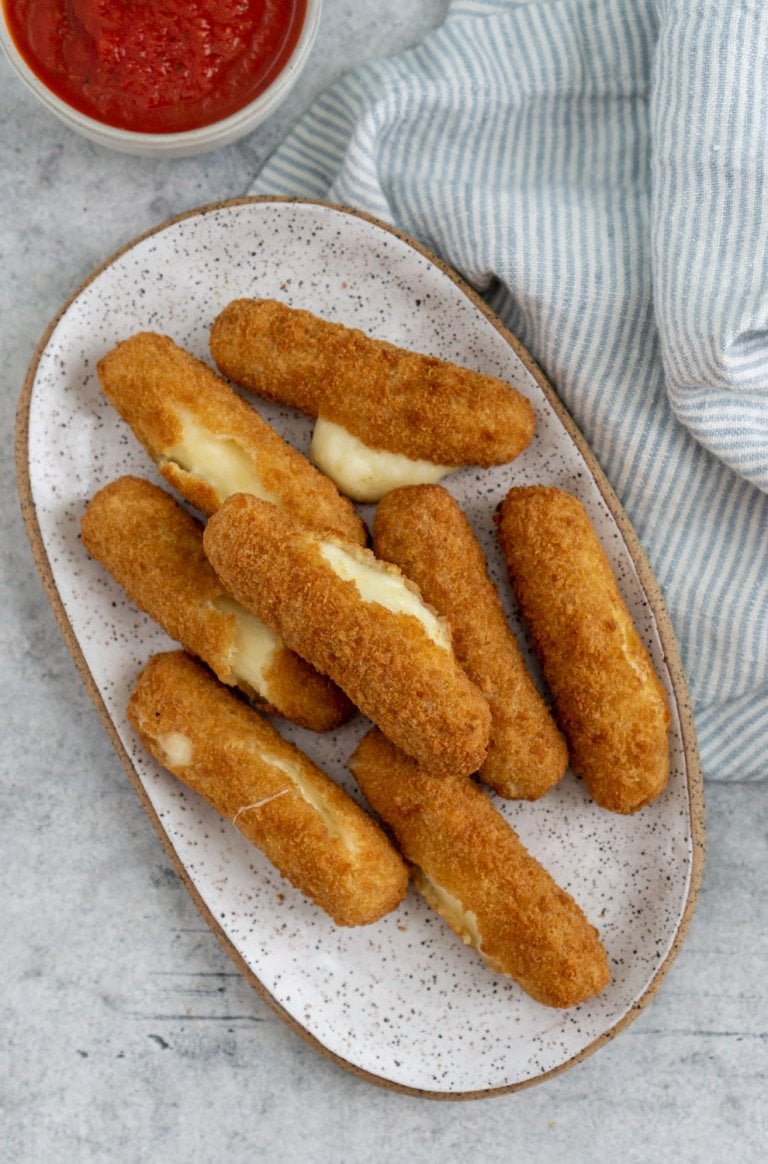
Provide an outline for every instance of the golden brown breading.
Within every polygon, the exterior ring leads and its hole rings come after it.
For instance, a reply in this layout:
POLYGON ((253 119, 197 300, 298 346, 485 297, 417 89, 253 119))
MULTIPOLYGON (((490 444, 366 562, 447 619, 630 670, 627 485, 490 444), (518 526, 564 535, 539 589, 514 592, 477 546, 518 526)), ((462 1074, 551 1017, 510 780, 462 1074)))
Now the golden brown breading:
POLYGON ((599 993, 610 981, 608 962, 598 934, 573 899, 528 852, 489 798, 471 780, 454 776, 436 777, 398 750, 375 729, 362 739, 349 764, 367 800, 393 833, 405 858, 414 865, 413 880, 428 901, 464 940, 478 950, 492 968, 513 978, 529 995, 546 1006, 571 1007, 599 993))
POLYGON ((236 599, 280 634, 286 644, 335 681, 353 702, 403 748, 436 769, 469 773, 483 764, 491 719, 486 701, 455 661, 447 629, 421 601, 416 589, 395 567, 379 563, 369 551, 337 538, 306 529, 267 503, 242 494, 230 498, 210 520, 204 535, 204 548, 217 573, 236 599), (415 614, 389 609, 378 599, 364 600, 355 575, 389 601, 392 593, 415 608, 415 614))
POLYGON ((104 393, 157 464, 160 472, 189 502, 206 514, 213 513, 229 493, 244 491, 264 496, 313 528, 332 529, 351 540, 366 543, 365 527, 349 501, 340 495, 333 484, 285 441, 207 365, 177 346, 168 337, 151 333, 139 333, 122 342, 98 363, 99 378, 104 393))
POLYGON ((163 490, 143 479, 127 476, 114 481, 98 492, 87 506, 81 522, 82 540, 92 556, 105 566, 137 606, 156 620, 171 637, 208 664, 222 682, 237 686, 276 713, 319 732, 336 728, 353 714, 353 707, 333 683, 296 655, 266 626, 253 626, 251 637, 264 650, 263 665, 253 650, 244 660, 243 626, 250 627, 254 616, 239 610, 222 585, 203 552, 203 532, 200 524, 163 490))
POLYGON ((430 356, 415 353, 275 301, 241 299, 228 304, 215 320, 210 337, 211 352, 222 373, 253 392, 339 424, 370 447, 446 465, 476 464, 485 466, 507 462, 519 455, 532 439, 535 421, 531 403, 504 381, 430 356))
POLYGON ((148 751, 164 766, 237 826, 296 887, 323 908, 339 925, 350 926, 372 923, 396 907, 407 890, 407 871, 401 859, 374 821, 337 785, 296 748, 284 740, 273 727, 184 652, 178 651, 154 656, 136 682, 128 707, 128 718, 148 751))
POLYGON ((396 564, 418 586, 425 600, 449 621, 456 658, 487 699, 491 712, 491 735, 487 757, 479 775, 502 796, 529 799, 541 797, 562 778, 568 763, 567 747, 529 673, 507 623, 497 592, 489 577, 484 556, 467 519, 448 491, 438 485, 399 488, 388 493, 379 504, 374 521, 374 544, 376 555, 396 564))
POLYGON ((622 598, 605 553, 581 503, 569 493, 549 486, 514 487, 497 510, 498 535, 513 587, 554 700, 557 719, 569 743, 572 765, 581 773, 592 798, 603 808, 631 814, 656 798, 667 784, 669 773, 669 715, 666 696, 622 598))

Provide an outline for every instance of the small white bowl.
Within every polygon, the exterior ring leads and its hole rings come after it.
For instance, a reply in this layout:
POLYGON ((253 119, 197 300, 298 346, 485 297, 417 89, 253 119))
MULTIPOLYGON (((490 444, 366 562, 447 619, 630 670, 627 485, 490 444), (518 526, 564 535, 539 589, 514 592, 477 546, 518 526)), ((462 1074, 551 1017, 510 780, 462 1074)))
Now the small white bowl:
POLYGON ((165 134, 135 132, 107 125, 80 112, 51 92, 29 67, 19 53, 7 27, 4 5, 0 4, 0 43, 16 73, 43 105, 70 128, 98 144, 120 152, 145 156, 186 157, 208 152, 231 143, 247 134, 271 115, 290 92, 305 67, 316 38, 321 14, 322 0, 307 0, 305 20, 293 51, 281 72, 262 93, 236 113, 201 128, 165 134))

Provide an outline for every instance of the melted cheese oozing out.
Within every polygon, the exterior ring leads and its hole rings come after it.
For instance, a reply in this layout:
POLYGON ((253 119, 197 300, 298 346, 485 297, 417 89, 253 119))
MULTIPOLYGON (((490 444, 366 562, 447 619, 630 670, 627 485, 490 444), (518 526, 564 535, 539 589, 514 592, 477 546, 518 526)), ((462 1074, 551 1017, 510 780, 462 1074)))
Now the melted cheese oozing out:
POLYGON ((322 542, 319 551, 338 577, 346 581, 352 581, 363 601, 377 604, 394 613, 410 615, 418 620, 432 641, 443 649, 450 650, 450 639, 446 629, 413 591, 406 584, 402 576, 372 564, 361 562, 345 549, 331 542, 322 542))
POLYGON ((178 416, 183 428, 182 439, 175 445, 164 451, 165 458, 173 461, 183 470, 205 481, 215 489, 222 502, 232 494, 240 492, 253 495, 262 500, 277 503, 277 497, 265 489, 254 466, 252 458, 235 438, 217 435, 198 422, 193 415, 184 410, 179 410, 178 416))
POLYGON ((294 762, 267 752, 260 754, 263 761, 287 775, 301 796, 320 816, 330 836, 339 838, 347 848, 354 851, 356 846, 340 827, 335 815, 317 792, 305 778, 300 765, 294 762))
POLYGON ((260 695, 269 698, 269 685, 266 678, 266 672, 276 651, 282 647, 282 640, 267 626, 233 599, 228 597, 220 597, 215 602, 216 609, 235 616, 235 622, 233 651, 230 664, 236 681, 243 681, 260 695))
POLYGON ((355 501, 369 503, 377 502, 390 490, 404 485, 433 484, 455 470, 455 466, 446 466, 367 446, 343 427, 320 417, 315 424, 309 455, 316 466, 334 481, 341 491, 355 501))
POLYGON ((191 763, 193 755, 193 745, 188 736, 178 732, 168 732, 157 737, 157 744, 162 750, 169 766, 173 768, 187 766, 191 763))
POLYGON ((459 935, 466 944, 482 953, 482 940, 476 915, 473 911, 466 910, 460 900, 429 877, 421 868, 414 870, 414 879, 416 886, 428 902, 459 935))

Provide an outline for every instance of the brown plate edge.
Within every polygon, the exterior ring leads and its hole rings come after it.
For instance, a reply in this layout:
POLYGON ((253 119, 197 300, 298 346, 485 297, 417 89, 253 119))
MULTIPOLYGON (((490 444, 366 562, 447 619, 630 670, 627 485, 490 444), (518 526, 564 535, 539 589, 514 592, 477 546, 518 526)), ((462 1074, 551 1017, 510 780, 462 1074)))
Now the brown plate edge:
POLYGON ((681 948, 693 915, 703 876, 706 836, 703 786, 690 699, 676 638, 658 582, 629 520, 589 446, 537 363, 514 335, 503 324, 474 289, 446 263, 404 232, 362 211, 321 200, 272 196, 254 196, 218 201, 178 214, 132 239, 95 268, 71 294, 46 328, 33 354, 19 398, 15 429, 15 463, 21 511, 35 564, 72 660, 105 728, 111 742, 166 853, 203 918, 235 965, 277 1016, 314 1049, 356 1077, 386 1089, 413 1096, 448 1101, 489 1098, 522 1090, 551 1078, 578 1064, 626 1028, 652 1000, 681 948), (289 1014, 266 988, 218 924, 196 888, 161 823, 113 723, 86 662, 57 589, 37 519, 29 472, 28 445, 31 395, 40 358, 62 316, 95 278, 140 242, 185 220, 232 207, 260 203, 305 204, 319 206, 359 218, 393 235, 441 269, 501 335, 539 385, 556 415, 583 457, 610 512, 619 527, 654 616, 669 673, 680 719, 682 743, 686 764, 692 843, 691 868, 687 899, 672 945, 644 992, 613 1027, 558 1067, 526 1080, 494 1088, 450 1093, 410 1087, 370 1073, 331 1051, 289 1014))

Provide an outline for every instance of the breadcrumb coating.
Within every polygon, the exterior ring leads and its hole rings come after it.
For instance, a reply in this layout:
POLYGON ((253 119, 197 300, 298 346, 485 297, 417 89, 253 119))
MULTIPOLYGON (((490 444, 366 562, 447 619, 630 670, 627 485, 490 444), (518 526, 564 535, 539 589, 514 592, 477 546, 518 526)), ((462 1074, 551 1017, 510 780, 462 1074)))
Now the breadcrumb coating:
POLYGON ((375 728, 362 739, 349 764, 367 800, 392 832, 404 856, 414 867, 413 876, 416 886, 466 943, 474 947, 492 968, 511 977, 535 1000, 551 1007, 571 1007, 599 993, 610 981, 608 961, 598 933, 569 893, 563 890, 525 847, 486 794, 469 779, 454 776, 438 778, 396 748, 375 728))
MULTIPOLYGON (((434 641, 418 618, 363 598, 355 580, 341 578, 323 555, 328 546, 338 548, 365 569, 397 579, 403 578, 398 568, 379 563, 369 551, 307 529, 264 502, 243 494, 231 497, 209 521, 204 537, 204 549, 219 576, 237 600, 279 633, 287 645, 336 682, 358 708, 404 749, 437 770, 469 773, 480 767, 486 754, 491 717, 485 699, 460 668, 450 648, 434 641)), ((417 592, 412 583, 404 582, 402 589, 417 592)))
POLYGON ((137 680, 128 705, 128 718, 147 750, 165 767, 233 823, 295 887, 326 911, 339 926, 369 925, 396 907, 406 893, 408 876, 405 865, 380 828, 355 801, 267 722, 183 651, 154 655, 137 680))
POLYGON ((329 731, 339 726, 354 713, 350 702, 328 678, 322 675, 277 640, 258 689, 246 684, 236 670, 236 616, 229 607, 228 595, 204 554, 202 526, 161 488, 141 478, 125 476, 105 486, 88 503, 80 524, 83 542, 90 554, 106 568, 137 606, 162 626, 168 635, 206 663, 224 684, 238 686, 267 709, 315 731, 329 731))
POLYGON ((222 373, 248 390, 341 425, 368 446, 444 465, 489 465, 509 462, 521 453, 533 437, 535 418, 530 401, 502 380, 427 355, 411 352, 366 334, 272 300, 239 299, 229 304, 216 318, 210 336, 211 354, 222 373))
POLYGON ((669 777, 669 713, 666 695, 624 603, 606 555, 581 503, 573 495, 551 486, 513 487, 497 511, 498 534, 513 588, 554 701, 558 722, 568 742, 573 767, 582 775, 590 795, 601 807, 621 813, 633 813, 657 798, 664 789, 669 777))
POLYGON ((373 530, 376 555, 398 565, 417 585, 426 601, 449 621, 456 658, 489 702, 492 726, 488 754, 479 776, 501 796, 534 800, 545 794, 563 777, 568 762, 567 747, 529 673, 509 627, 496 589, 489 578, 485 558, 467 518, 448 491, 437 484, 399 488, 388 493, 377 507, 373 530))
POLYGON ((229 454, 248 467, 274 502, 313 528, 332 529, 353 541, 366 544, 366 529, 349 500, 341 496, 331 481, 312 466, 307 459, 285 442, 268 423, 207 365, 176 345, 169 337, 144 331, 120 343, 98 363, 98 375, 104 393, 156 463, 161 474, 189 502, 208 516, 216 510, 228 494, 220 484, 207 480, 203 469, 185 469, 176 458, 190 421, 212 437, 221 455, 229 454))

